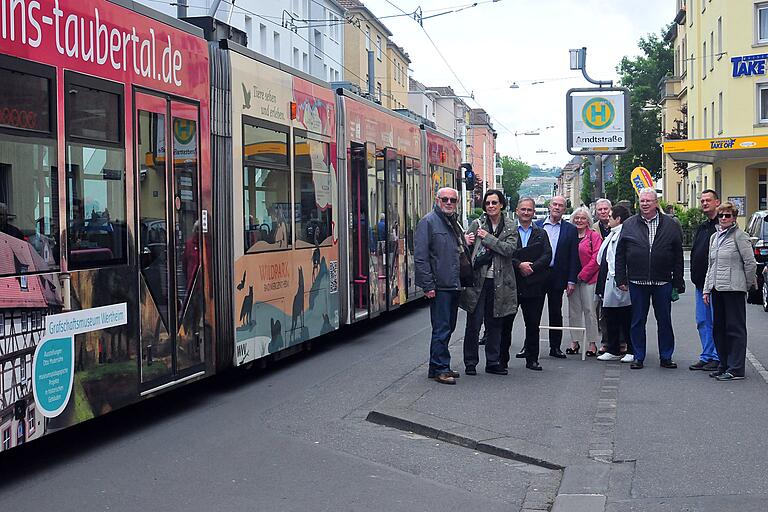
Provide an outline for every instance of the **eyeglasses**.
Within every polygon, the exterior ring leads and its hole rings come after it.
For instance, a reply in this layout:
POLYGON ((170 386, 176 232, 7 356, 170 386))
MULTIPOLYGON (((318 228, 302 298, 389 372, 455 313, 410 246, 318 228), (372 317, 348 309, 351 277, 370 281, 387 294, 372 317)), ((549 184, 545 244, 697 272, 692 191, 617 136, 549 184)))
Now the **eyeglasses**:
POLYGON ((440 197, 439 199, 444 203, 448 203, 455 204, 458 202, 458 198, 448 197, 440 197))
POLYGON ((730 213, 719 213, 718 216, 720 218, 730 218, 734 216, 730 213))
POLYGON ((486 207, 487 206, 494 206, 499 204, 499 201, 493 200, 489 200, 485 202, 486 207))

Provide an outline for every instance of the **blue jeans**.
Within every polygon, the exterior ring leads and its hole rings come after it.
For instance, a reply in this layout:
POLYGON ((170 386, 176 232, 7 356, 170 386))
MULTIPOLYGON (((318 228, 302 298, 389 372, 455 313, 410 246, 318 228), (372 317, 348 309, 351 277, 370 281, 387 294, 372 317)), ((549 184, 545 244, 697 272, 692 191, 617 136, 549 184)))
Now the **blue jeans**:
POLYGON ((430 350, 430 358, 428 376, 433 377, 450 371, 450 354, 448 345, 452 334, 456 326, 460 291, 437 290, 434 298, 430 300, 430 308, 432 331, 430 350))
POLYGON ((706 362, 715 361, 719 361, 719 359, 714 342, 713 335, 713 308, 712 303, 708 306, 704 304, 702 297, 704 290, 695 288, 695 317, 702 347, 702 351, 699 359, 706 362))
POLYGON ((671 360, 674 349, 674 335, 671 318, 671 305, 672 283, 661 285, 641 285, 630 283, 629 288, 632 305, 632 318, 630 335, 636 361, 644 361, 646 354, 646 325, 648 313, 652 302, 657 323, 658 341, 660 360, 671 360))

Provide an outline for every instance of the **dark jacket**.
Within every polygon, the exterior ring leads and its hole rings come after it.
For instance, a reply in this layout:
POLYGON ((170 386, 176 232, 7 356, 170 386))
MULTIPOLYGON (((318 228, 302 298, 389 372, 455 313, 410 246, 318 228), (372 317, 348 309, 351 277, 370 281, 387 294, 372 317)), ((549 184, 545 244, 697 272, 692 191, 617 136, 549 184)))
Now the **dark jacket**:
POLYGON ((711 236, 715 233, 718 225, 718 220, 716 216, 714 219, 708 220, 699 225, 695 234, 692 244, 690 256, 690 268, 691 280, 697 289, 703 289, 709 261, 709 249, 711 236))
POLYGON ((632 216, 624 223, 617 247, 615 260, 616 270, 616 285, 625 285, 632 281, 654 281, 671 282, 673 287, 677 289, 679 293, 683 293, 685 289, 685 282, 683 276, 682 230, 679 225, 659 211, 659 219, 653 247, 649 247, 649 238, 648 227, 639 214, 632 216))
MULTIPOLYGON (((555 251, 554 266, 550 269, 549 283, 550 289, 561 290, 565 290, 569 282, 576 284, 580 266, 578 251, 578 232, 575 226, 569 222, 561 219, 560 226, 560 233, 555 251)), ((537 226, 543 229, 545 220, 541 220, 534 222, 537 226)))
MULTIPOLYGON (((480 243, 493 252, 494 306, 493 316, 497 318, 516 314, 518 307, 515 270, 512 261, 513 254, 517 247, 518 242, 517 223, 509 218, 504 218, 504 226, 498 237, 489 234, 483 239, 475 237, 475 243, 472 247, 474 255, 480 243)), ((489 265, 483 265, 475 270, 475 286, 465 288, 461 295, 460 305, 462 309, 471 312, 475 310, 483 287, 489 265)), ((471 223, 468 232, 476 234, 481 225, 490 233, 491 227, 485 214, 471 223)))
POLYGON ((414 240, 415 244, 414 257, 416 285, 420 287, 425 291, 440 290, 461 290, 459 267, 459 254, 462 249, 454 232, 449 224, 448 218, 436 206, 433 211, 424 216, 417 225, 414 240))
MULTIPOLYGON (((513 256, 513 264, 516 270, 516 279, 518 298, 536 297, 544 295, 545 291, 545 286, 549 277, 550 269, 549 265, 552 258, 552 251, 548 236, 545 230, 534 223, 532 225, 533 230, 528 241, 527 248, 540 247, 540 255, 532 263, 534 273, 527 277, 523 276, 519 270, 519 265, 524 261, 530 261, 527 259, 520 259, 519 251, 523 250, 522 239, 518 236, 517 250, 513 256)), ((514 228, 517 232, 517 222, 513 221, 514 228)))

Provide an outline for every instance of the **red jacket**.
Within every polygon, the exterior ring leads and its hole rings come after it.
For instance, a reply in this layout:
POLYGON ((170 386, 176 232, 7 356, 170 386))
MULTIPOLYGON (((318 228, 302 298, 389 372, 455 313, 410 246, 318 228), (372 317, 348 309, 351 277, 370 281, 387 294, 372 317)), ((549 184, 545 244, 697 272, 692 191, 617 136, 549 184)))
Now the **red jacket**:
POLYGON ((584 237, 579 241, 578 252, 582 268, 578 275, 578 279, 589 284, 593 284, 597 282, 599 271, 599 266, 596 257, 602 242, 601 234, 588 228, 584 237))

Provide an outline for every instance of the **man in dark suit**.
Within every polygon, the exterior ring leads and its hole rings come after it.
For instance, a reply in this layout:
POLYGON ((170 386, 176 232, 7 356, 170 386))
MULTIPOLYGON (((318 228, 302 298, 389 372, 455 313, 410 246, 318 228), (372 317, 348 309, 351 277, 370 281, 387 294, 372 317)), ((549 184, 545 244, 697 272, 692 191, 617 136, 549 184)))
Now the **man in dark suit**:
MULTIPOLYGON (((519 307, 522 311, 526 329, 525 341, 523 350, 526 360, 526 368, 537 371, 543 370, 538 362, 539 346, 539 328, 544 302, 544 287, 549 276, 552 251, 546 231, 532 222, 535 211, 535 201, 531 198, 523 198, 518 201, 517 210, 518 249, 513 256, 513 265, 516 270, 516 277, 519 307)), ((509 358, 509 349, 511 342, 511 333, 514 316, 506 317, 502 332, 502 343, 500 361, 502 368, 507 366, 509 358)))
MULTIPOLYGON (((553 255, 549 265, 550 269, 549 277, 544 285, 544 291, 548 306, 549 325, 553 327, 563 327, 562 306, 563 292, 570 296, 574 291, 580 264, 578 254, 578 233, 574 225, 561 219, 567 205, 564 196, 556 196, 551 199, 549 206, 550 215, 534 224, 547 232, 553 255)), ((550 357, 566 358, 561 349, 562 331, 552 329, 549 333, 550 351, 550 357)))

